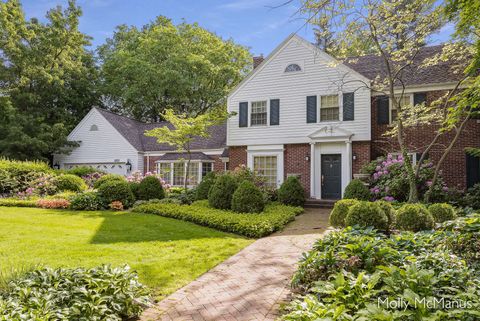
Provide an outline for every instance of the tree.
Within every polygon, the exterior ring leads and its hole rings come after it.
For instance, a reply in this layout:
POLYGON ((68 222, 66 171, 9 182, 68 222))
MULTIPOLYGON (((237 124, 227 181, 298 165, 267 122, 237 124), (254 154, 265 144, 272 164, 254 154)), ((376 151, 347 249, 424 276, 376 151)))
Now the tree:
POLYGON ((36 19, 26 20, 19 0, 0 2, 0 131, 0 156, 21 159, 51 159, 52 153, 59 152, 68 152, 75 144, 66 140, 68 133, 98 100, 98 96, 95 91, 97 72, 92 54, 86 51, 85 46, 89 44, 88 37, 78 31, 78 20, 81 14, 80 8, 76 6, 74 1, 69 1, 68 6, 64 11, 60 6, 48 11, 45 24, 36 19))
POLYGON ((242 80, 251 67, 251 56, 247 49, 236 44, 231 40, 225 41, 216 35, 202 28, 197 24, 188 24, 184 22, 175 26, 171 20, 160 16, 152 23, 145 26, 140 30, 134 27, 119 26, 112 38, 98 49, 102 64, 103 93, 110 109, 143 121, 158 121, 167 108, 171 108, 177 113, 185 113, 192 117, 225 105, 228 92, 242 80))
MULTIPOLYGON (((452 73, 461 73, 465 68, 471 51, 467 43, 451 44, 444 46, 442 54, 420 61, 417 57, 420 51, 427 45, 434 34, 440 31, 446 22, 443 7, 434 0, 397 0, 393 1, 365 0, 361 3, 351 0, 303 0, 303 11, 315 15, 327 7, 331 13, 331 20, 342 22, 335 25, 337 34, 348 34, 349 30, 353 30, 367 42, 373 44, 372 51, 381 58, 380 73, 369 83, 358 84, 369 88, 373 91, 387 96, 397 111, 398 116, 391 129, 387 134, 395 138, 405 161, 406 174, 409 181, 409 202, 418 202, 417 180, 419 172, 415 169, 408 155, 407 131, 411 127, 421 125, 438 125, 437 134, 429 148, 433 146, 440 136, 455 129, 457 139, 464 127, 463 122, 469 117, 464 108, 458 108, 451 102, 460 91, 454 89, 430 106, 402 104, 406 86, 406 77, 420 72, 426 67, 447 60, 452 60, 452 73)), ((341 53, 349 53, 348 48, 340 48, 352 44, 347 41, 335 42, 341 47, 335 51, 341 53)), ((468 83, 469 74, 459 78, 456 89, 468 83)), ((428 147, 421 157, 422 162, 428 153, 428 147)), ((447 148, 442 158, 446 157, 451 148, 447 148)), ((368 53, 360 46, 357 51, 368 53)))
POLYGON ((188 176, 191 160, 191 145, 194 140, 200 138, 204 139, 210 137, 211 134, 209 130, 211 126, 217 125, 223 123, 229 116, 227 112, 222 108, 217 108, 206 113, 195 117, 191 117, 184 113, 176 115, 172 109, 167 109, 162 116, 170 125, 165 126, 146 131, 144 135, 151 137, 155 137, 158 143, 166 143, 172 146, 175 146, 178 151, 187 153, 187 159, 184 177, 184 188, 187 189, 188 181, 188 176))

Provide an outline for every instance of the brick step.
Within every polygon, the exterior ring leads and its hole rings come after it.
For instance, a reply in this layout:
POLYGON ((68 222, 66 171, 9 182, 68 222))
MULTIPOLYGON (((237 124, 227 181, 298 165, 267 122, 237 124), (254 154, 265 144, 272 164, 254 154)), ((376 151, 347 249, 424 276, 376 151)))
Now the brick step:
POLYGON ((330 200, 312 199, 307 199, 305 202, 304 207, 307 208, 333 208, 334 205, 337 200, 330 200))

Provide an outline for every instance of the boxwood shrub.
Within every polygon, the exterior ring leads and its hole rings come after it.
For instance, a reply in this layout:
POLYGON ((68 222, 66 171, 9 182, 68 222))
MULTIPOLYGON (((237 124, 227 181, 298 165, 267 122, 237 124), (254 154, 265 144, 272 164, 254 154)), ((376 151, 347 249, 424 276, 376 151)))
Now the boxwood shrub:
POLYGON ((370 200, 372 198, 372 194, 368 188, 361 180, 357 179, 354 179, 350 181, 350 183, 346 186, 343 197, 347 199, 354 199, 366 201, 370 200))
POLYGON ((98 187, 98 193, 101 198, 104 202, 104 205, 110 205, 113 201, 117 201, 121 202, 124 206, 126 208, 130 207, 134 202, 134 197, 132 192, 129 187, 127 181, 115 180, 116 179, 105 182, 98 187))
POLYGON ((116 174, 108 174, 101 177, 97 180, 95 182, 93 187, 96 189, 97 189, 103 184, 107 182, 113 181, 117 181, 126 182, 126 178, 124 176, 116 174))
POLYGON ((106 174, 105 172, 95 168, 88 166, 79 166, 65 171, 65 173, 82 177, 86 176, 90 174, 98 173, 102 174, 106 174))
POLYGON ((66 191, 79 192, 83 191, 87 189, 87 185, 86 184, 82 178, 78 176, 70 174, 64 174, 62 175, 56 176, 54 180, 54 184, 56 185, 58 191, 66 191))
POLYGON ((217 178, 214 184, 209 192, 208 199, 210 205, 215 208, 220 209, 230 209, 231 207, 233 194, 237 187, 237 180, 229 174, 224 174, 217 178))
POLYGON ((380 206, 385 213, 387 217, 389 227, 392 227, 395 222, 396 215, 396 211, 394 207, 393 207, 391 203, 383 200, 378 200, 380 201, 376 201, 375 203, 380 206))
POLYGON ((282 184, 278 190, 278 201, 286 205, 295 206, 303 206, 305 202, 305 191, 300 182, 299 178, 295 176, 289 176, 282 184))
POLYGON ((208 199, 208 195, 211 188, 215 183, 216 179, 216 175, 215 172, 209 172, 206 176, 202 178, 202 181, 198 185, 196 189, 196 199, 199 200, 208 199))
POLYGON ((245 180, 239 186, 234 193, 232 199, 232 210, 236 212, 245 213, 257 213, 262 212, 265 206, 265 199, 263 193, 252 182, 245 180))
POLYGON ((162 186, 160 181, 157 177, 153 176, 147 176, 142 180, 138 186, 137 195, 137 199, 140 200, 161 199, 165 197, 165 192, 162 186))
POLYGON ((454 208, 450 204, 442 203, 436 203, 436 204, 429 205, 428 210, 432 216, 435 222, 440 223, 442 223, 446 221, 452 220, 456 218, 456 214, 454 208))
POLYGON ((175 218, 218 229, 223 231, 230 232, 250 237, 259 238, 270 234, 282 228, 289 222, 294 220, 295 216, 303 212, 302 207, 295 207, 287 206, 276 203, 269 204, 262 213, 237 213, 232 211, 215 209, 209 206, 207 201, 197 201, 190 205, 167 204, 157 203, 147 203, 136 206, 131 210, 134 212, 155 214, 167 217, 175 218))
POLYGON ((346 226, 345 221, 345 219, 351 206, 355 205, 358 201, 354 199, 343 199, 336 202, 335 203, 333 208, 330 214, 329 221, 331 225, 337 228, 341 228, 346 226))
POLYGON ((100 197, 97 192, 93 192, 89 191, 89 192, 80 193, 76 195, 70 199, 70 208, 74 210, 85 210, 90 211, 99 210, 104 207, 104 201, 100 197))
POLYGON ((415 232, 423 230, 431 230, 434 226, 434 220, 432 216, 424 205, 418 204, 405 204, 397 210, 396 221, 396 225, 399 229, 411 231, 415 232))
POLYGON ((351 206, 345 219, 345 224, 349 226, 372 227, 379 230, 384 231, 388 231, 388 220, 387 216, 381 207, 375 202, 360 201, 352 206, 351 206))

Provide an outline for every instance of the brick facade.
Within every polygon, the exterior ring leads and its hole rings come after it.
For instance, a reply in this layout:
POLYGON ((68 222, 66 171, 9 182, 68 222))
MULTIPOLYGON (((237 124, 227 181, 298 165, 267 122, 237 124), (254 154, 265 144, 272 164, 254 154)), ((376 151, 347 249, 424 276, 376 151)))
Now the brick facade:
MULTIPOLYGON (((465 147, 480 147, 480 122, 477 120, 470 120, 454 147, 447 157, 442 167, 442 175, 448 186, 463 189, 466 187, 466 158, 465 147)), ((372 98, 372 144, 371 153, 372 159, 390 152, 395 152, 399 150, 396 138, 385 137, 383 134, 388 129, 388 125, 381 125, 377 124, 377 110, 375 98, 372 98)), ((432 140, 436 132, 436 126, 419 126, 415 128, 409 128, 406 133, 406 141, 408 145, 409 152, 418 153, 422 153, 432 140)), ((444 151, 454 136, 453 132, 443 135, 436 145, 431 150, 429 154, 430 160, 437 163, 444 151)), ((445 93, 441 91, 432 91, 427 93, 427 104, 433 101, 445 93)))
POLYGON ((229 147, 229 161, 228 170, 232 170, 241 165, 247 165, 247 146, 231 146, 233 147, 229 147))
POLYGON ((371 155, 371 141, 353 141, 352 144, 352 156, 356 157, 352 162, 352 174, 358 174, 363 166, 367 164, 372 160, 371 155))
POLYGON ((306 195, 310 197, 310 181, 311 177, 310 172, 310 161, 306 159, 307 155, 311 161, 310 148, 310 144, 285 144, 284 147, 284 179, 286 179, 288 174, 300 174, 300 180, 305 190, 306 195))

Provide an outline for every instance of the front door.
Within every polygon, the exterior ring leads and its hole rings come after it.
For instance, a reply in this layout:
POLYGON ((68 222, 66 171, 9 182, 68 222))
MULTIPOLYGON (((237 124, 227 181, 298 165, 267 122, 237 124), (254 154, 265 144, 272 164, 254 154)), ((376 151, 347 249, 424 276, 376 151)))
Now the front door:
POLYGON ((321 195, 322 199, 341 199, 341 154, 321 154, 321 195))

